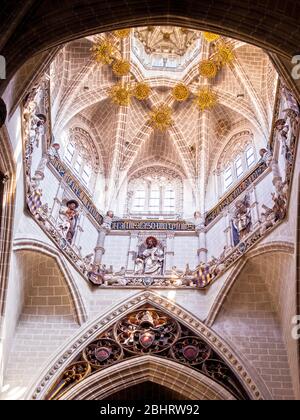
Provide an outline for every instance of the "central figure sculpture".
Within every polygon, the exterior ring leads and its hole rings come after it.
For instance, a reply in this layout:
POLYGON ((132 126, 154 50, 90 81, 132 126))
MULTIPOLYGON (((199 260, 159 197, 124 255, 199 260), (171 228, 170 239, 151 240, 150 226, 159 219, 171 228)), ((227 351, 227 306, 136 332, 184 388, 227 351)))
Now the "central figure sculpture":
POLYGON ((150 235, 146 240, 139 248, 138 255, 135 262, 136 263, 135 274, 161 275, 163 270, 164 252, 161 246, 156 238, 150 235))

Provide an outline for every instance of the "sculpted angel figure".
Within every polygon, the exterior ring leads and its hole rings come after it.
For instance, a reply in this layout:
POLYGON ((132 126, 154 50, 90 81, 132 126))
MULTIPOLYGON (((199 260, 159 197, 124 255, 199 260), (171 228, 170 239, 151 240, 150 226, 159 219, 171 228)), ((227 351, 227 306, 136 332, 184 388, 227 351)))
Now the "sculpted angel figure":
POLYGON ((76 227, 77 225, 79 214, 78 210, 77 210, 79 206, 78 202, 75 200, 69 200, 64 207, 60 210, 59 214, 60 216, 59 229, 61 230, 69 244, 71 244, 74 236, 76 227))

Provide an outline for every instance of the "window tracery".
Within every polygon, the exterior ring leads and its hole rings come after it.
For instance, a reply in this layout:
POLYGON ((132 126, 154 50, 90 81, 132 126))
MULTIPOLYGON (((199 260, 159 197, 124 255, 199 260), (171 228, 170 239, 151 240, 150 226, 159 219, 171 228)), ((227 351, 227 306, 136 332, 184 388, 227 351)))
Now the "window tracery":
POLYGON ((142 170, 137 173, 129 180, 128 187, 128 198, 127 202, 128 212, 131 215, 164 215, 179 216, 182 212, 182 179, 177 173, 169 169, 161 167, 154 167, 142 170))

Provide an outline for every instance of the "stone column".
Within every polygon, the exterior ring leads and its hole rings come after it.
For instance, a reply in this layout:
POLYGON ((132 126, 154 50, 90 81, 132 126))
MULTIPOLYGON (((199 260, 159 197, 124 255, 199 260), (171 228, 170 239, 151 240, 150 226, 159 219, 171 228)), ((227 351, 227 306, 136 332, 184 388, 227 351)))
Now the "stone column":
POLYGON ((254 186, 249 190, 250 198, 251 217, 252 224, 252 228, 255 228, 259 222, 259 210, 256 192, 256 187, 254 186))
POLYGON ((48 160, 48 156, 47 154, 43 154, 38 166, 36 170, 34 175, 34 179, 39 180, 37 181, 41 181, 44 179, 45 173, 44 175, 46 165, 48 160))
POLYGON ((56 195, 54 199, 53 205, 51 210, 50 212, 50 216, 49 218, 51 222, 55 224, 57 220, 59 212, 60 209, 62 204, 62 200, 64 192, 65 187, 61 184, 59 184, 56 195))
POLYGON ((94 257, 94 265, 100 265, 102 261, 102 258, 105 252, 104 244, 105 242, 105 238, 107 234, 109 231, 110 230, 106 227, 101 226, 98 232, 98 236, 96 246, 94 249, 95 254, 94 257))
POLYGON ((207 261, 207 255, 208 251, 206 245, 206 235, 205 228, 204 224, 202 224, 197 226, 196 230, 198 237, 198 250, 197 248, 198 262, 201 263, 201 262, 206 263, 207 261))
POLYGON ((135 264, 135 260, 137 251, 138 239, 138 233, 136 232, 131 232, 130 237, 130 242, 129 246, 128 255, 127 265, 126 272, 130 274, 134 273, 135 264))
POLYGON ((282 178, 280 172, 279 165, 277 160, 273 160, 271 164, 272 171, 273 175, 273 182, 272 180, 274 187, 278 181, 282 181, 282 178))
POLYGON ((165 272, 166 274, 170 274, 172 270, 172 268, 174 264, 174 242, 175 234, 172 232, 168 232, 170 233, 167 233, 166 250, 165 251, 165 272))
POLYGON ((231 246, 232 248, 232 241, 231 228, 231 224, 229 214, 229 212, 227 208, 223 213, 224 223, 224 232, 226 240, 226 246, 230 248, 231 246))

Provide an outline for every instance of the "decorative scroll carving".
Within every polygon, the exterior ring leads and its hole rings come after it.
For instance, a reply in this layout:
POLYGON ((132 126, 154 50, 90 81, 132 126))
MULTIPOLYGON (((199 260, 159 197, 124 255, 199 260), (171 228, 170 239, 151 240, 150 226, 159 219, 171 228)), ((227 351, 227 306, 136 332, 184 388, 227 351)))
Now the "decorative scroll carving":
POLYGON ((145 306, 126 315, 112 327, 86 346, 77 357, 76 363, 72 362, 65 370, 47 396, 48 399, 58 399, 73 386, 98 370, 121 362, 131 357, 138 357, 148 354, 169 359, 199 371, 203 374, 222 385, 238 399, 250 399, 247 393, 232 370, 204 339, 197 336, 190 330, 169 315, 153 307, 145 306), (74 365, 78 371, 77 366, 82 366, 84 373, 81 377, 74 374, 74 365), (66 381, 66 377, 71 377, 70 382, 66 381), (91 367, 87 370, 87 364, 91 367))

